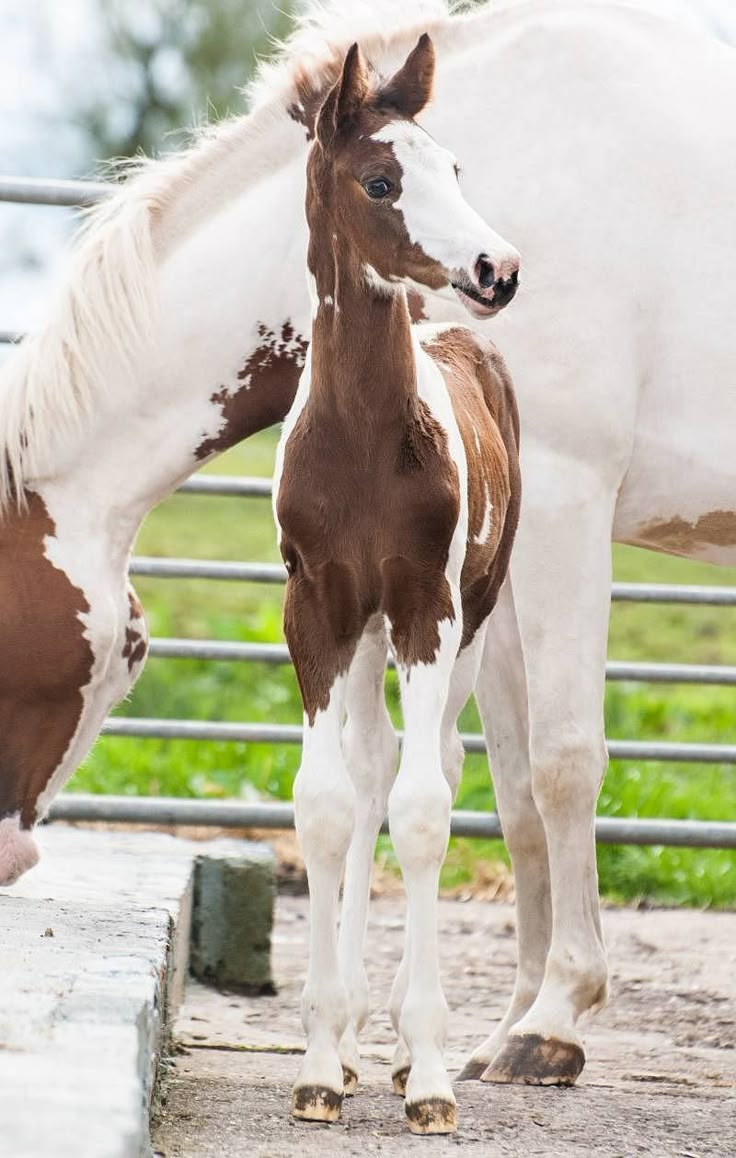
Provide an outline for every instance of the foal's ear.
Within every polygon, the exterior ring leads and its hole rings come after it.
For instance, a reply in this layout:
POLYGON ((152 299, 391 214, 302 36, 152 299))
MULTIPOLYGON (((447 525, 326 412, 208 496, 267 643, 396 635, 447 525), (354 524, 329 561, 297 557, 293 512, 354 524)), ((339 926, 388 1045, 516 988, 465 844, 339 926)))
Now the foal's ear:
POLYGON ((354 43, 346 55, 340 79, 330 92, 319 114, 317 125, 317 136, 323 146, 328 146, 332 141, 337 130, 342 127, 347 127, 357 114, 369 91, 370 86, 369 75, 358 44, 354 43))
POLYGON ((435 68, 435 55, 433 43, 428 34, 424 32, 402 67, 381 89, 379 98, 382 105, 387 105, 412 118, 420 112, 430 100, 435 68))

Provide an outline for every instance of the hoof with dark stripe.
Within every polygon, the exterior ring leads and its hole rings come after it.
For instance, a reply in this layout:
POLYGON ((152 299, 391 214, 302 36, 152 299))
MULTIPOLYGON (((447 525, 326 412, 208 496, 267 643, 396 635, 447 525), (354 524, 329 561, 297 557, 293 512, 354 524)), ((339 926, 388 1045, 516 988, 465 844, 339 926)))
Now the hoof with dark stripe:
POLYGON ((343 1094, 322 1086, 309 1085, 294 1089, 292 1100, 292 1114, 295 1118, 312 1121, 330 1122, 337 1121, 340 1117, 343 1094))
POLYGON ((585 1054, 579 1045, 535 1034, 510 1035, 505 1045, 482 1075, 481 1081, 512 1084, 551 1085, 570 1086, 575 1083, 585 1064, 585 1054))
POLYGON ((358 1074, 350 1067, 343 1065, 344 1096, 353 1096, 357 1088, 358 1080, 358 1074))
POLYGON ((456 1102, 438 1097, 412 1103, 407 1102, 405 1107, 408 1124, 412 1133, 421 1135, 454 1133, 457 1127, 456 1102))
POLYGON ((462 1069, 456 1079, 458 1081, 465 1081, 480 1080, 482 1076, 488 1068, 488 1062, 471 1058, 462 1069))
POLYGON ((393 1092, 399 1096, 404 1097, 406 1093, 407 1082, 410 1072, 410 1066, 405 1066, 392 1073, 393 1092))

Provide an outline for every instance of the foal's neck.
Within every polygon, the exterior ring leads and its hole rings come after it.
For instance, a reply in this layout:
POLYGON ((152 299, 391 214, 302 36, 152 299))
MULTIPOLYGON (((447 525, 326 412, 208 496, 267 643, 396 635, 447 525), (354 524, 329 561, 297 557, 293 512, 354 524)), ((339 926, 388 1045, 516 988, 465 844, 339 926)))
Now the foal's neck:
POLYGON ((312 367, 310 396, 329 407, 332 413, 355 417, 370 414, 375 421, 388 421, 412 411, 417 395, 416 369, 406 293, 403 286, 382 282, 343 238, 328 228, 310 236, 309 265, 315 279, 316 297, 314 304, 311 351, 312 367))

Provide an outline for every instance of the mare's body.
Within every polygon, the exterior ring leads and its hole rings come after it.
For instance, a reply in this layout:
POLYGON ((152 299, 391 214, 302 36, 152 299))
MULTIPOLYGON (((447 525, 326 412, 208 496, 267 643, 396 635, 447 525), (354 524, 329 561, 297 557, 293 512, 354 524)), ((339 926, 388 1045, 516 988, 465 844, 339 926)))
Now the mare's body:
MULTIPOLYGON (((463 159, 463 189, 482 213, 521 249, 525 284, 512 309, 479 329, 492 332, 513 373, 523 424, 524 502, 511 573, 488 625, 488 649, 476 691, 490 749, 497 800, 515 874, 520 971, 507 1015, 478 1052, 471 1072, 481 1073, 512 1036, 512 1048, 490 1076, 549 1081, 572 1081, 581 1060, 576 1018, 605 996, 606 960, 599 930, 593 832, 595 801, 606 762, 602 713, 613 538, 722 563, 736 563, 736 469, 732 445, 736 419, 733 240, 736 235, 736 74, 732 50, 615 0, 519 0, 460 19, 438 14, 430 29, 439 54, 434 101, 421 121, 463 159), (548 1038, 567 1044, 568 1050, 542 1048, 548 1038)), ((140 669, 140 646, 131 647, 126 561, 144 514, 204 459, 284 416, 294 397, 311 321, 303 277, 307 238, 303 215, 305 157, 315 111, 337 74, 344 49, 358 36, 377 67, 388 73, 428 26, 428 4, 403 3, 399 16, 413 27, 393 34, 394 3, 338 3, 294 49, 295 60, 265 77, 255 114, 226 125, 184 157, 149 168, 102 212, 46 328, 14 354, 0 374, 1 461, 16 460, 15 482, 35 495, 25 520, 7 515, 3 530, 1 622, 0 879, 7 882, 33 862, 33 843, 25 823, 62 785, 89 748, 106 714, 140 669), (70 686, 44 693, 51 635, 59 673, 75 654, 70 686), (29 576, 23 557, 63 587, 56 616, 34 631, 48 614, 48 587, 29 576), (39 744, 36 715, 28 726, 25 705, 42 701, 44 726, 58 715, 52 749, 39 744)), ((451 292, 424 293, 423 314, 439 322, 465 317, 451 292)))

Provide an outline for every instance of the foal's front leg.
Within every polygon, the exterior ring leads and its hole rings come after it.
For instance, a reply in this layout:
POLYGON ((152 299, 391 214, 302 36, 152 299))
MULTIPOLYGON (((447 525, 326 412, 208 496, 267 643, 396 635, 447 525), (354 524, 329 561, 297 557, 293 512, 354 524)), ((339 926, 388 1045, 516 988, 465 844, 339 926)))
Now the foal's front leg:
POLYGON ((409 948, 406 975, 406 992, 401 1006, 398 1028, 408 1050, 410 1062, 405 1107, 411 1131, 420 1134, 452 1132, 456 1127, 456 1103, 443 1058, 448 1012, 439 974, 437 916, 439 875, 449 836, 452 793, 443 772, 441 754, 441 728, 453 665, 459 648, 462 627, 458 597, 454 597, 454 620, 446 619, 439 624, 439 645, 433 663, 405 664, 397 653, 404 720, 404 741, 399 772, 389 798, 389 821, 391 836, 404 879, 408 903, 407 933, 409 948))
POLYGON ((305 712, 302 762, 294 784, 295 821, 307 872, 310 898, 310 938, 308 971, 300 1008, 308 1045, 293 1091, 292 1111, 295 1117, 321 1121, 333 1121, 339 1118, 343 1094, 343 1070, 338 1047, 348 1021, 348 1000, 338 969, 337 922, 340 881, 353 826, 355 792, 341 755, 341 732, 346 676, 338 675, 331 689, 327 708, 317 711, 312 721, 305 712))
POLYGON ((387 642, 383 620, 378 617, 365 628, 349 671, 346 694, 347 717, 342 738, 344 757, 356 792, 354 829, 346 864, 338 948, 341 976, 348 995, 349 1019, 340 1047, 346 1095, 352 1094, 357 1086, 359 1057, 357 1037, 369 1014, 369 989, 363 959, 372 867, 377 835, 386 816, 389 793, 396 773, 398 741, 386 707, 384 685, 387 651, 387 642))

